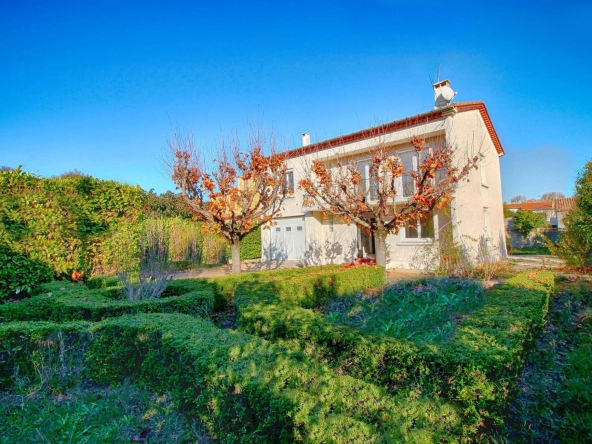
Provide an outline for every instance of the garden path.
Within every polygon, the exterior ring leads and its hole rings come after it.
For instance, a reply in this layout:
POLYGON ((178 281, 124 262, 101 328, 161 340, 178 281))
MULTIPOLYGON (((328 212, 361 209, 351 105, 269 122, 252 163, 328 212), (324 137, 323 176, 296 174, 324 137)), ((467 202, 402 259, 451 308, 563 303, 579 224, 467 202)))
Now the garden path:
POLYGON ((507 257, 513 265, 516 271, 520 271, 530 269, 546 268, 554 270, 565 268, 565 261, 564 261, 556 256, 548 255, 513 255, 507 257))

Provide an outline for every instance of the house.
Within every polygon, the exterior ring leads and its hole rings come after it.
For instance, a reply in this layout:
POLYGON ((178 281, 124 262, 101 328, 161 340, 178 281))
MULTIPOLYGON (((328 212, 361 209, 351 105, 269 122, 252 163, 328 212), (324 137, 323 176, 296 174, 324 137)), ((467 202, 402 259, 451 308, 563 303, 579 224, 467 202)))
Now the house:
POLYGON ((553 203, 553 207, 555 212, 554 217, 552 220, 552 225, 556 226, 560 230, 566 228, 563 220, 566 214, 574 208, 576 207, 576 201, 575 197, 571 197, 567 198, 561 198, 555 199, 553 203))
POLYGON ((535 201, 531 200, 526 202, 510 204, 506 204, 505 208, 515 213, 519 211, 528 211, 541 214, 544 216, 547 225, 551 227, 556 227, 555 219, 555 215, 554 202, 550 201, 535 201))
POLYGON ((506 204, 505 207, 509 210, 515 213, 519 211, 529 211, 543 215, 548 226, 552 228, 564 229, 563 219, 565 215, 575 207, 576 204, 574 196, 569 198, 559 198, 552 201, 533 201, 533 200, 520 203, 510 204, 506 204))
MULTIPOLYGON (((372 234, 358 228, 355 224, 347 225, 310 202, 298 187, 298 182, 303 179, 306 169, 315 159, 330 163, 338 156, 348 156, 356 161, 365 182, 368 178, 369 150, 381 143, 399 155, 407 169, 417 168, 418 156, 411 148, 410 139, 415 136, 423 137, 429 142, 441 140, 456 147, 455 158, 459 165, 465 157, 481 153, 480 168, 470 172, 469 181, 460 184, 450 205, 442 211, 436 211, 425 220, 407 225, 396 234, 389 234, 387 238, 387 268, 411 268, 416 266, 416 256, 427 246, 433 245, 446 227, 452 227, 453 239, 469 246, 469 251, 476 255, 479 243, 485 242, 501 255, 505 255, 504 220, 499 159, 504 152, 484 103, 480 102, 451 103, 454 94, 450 88, 448 80, 434 84, 435 108, 429 111, 335 138, 310 144, 310 136, 305 133, 302 138, 302 146, 286 153, 289 170, 286 177, 286 187, 294 192, 285 199, 282 214, 269 229, 262 230, 262 260, 297 260, 309 265, 316 265, 347 262, 363 257, 374 258, 374 240, 372 234)), ((400 205, 413 193, 413 184, 406 180, 401 178, 400 205)))

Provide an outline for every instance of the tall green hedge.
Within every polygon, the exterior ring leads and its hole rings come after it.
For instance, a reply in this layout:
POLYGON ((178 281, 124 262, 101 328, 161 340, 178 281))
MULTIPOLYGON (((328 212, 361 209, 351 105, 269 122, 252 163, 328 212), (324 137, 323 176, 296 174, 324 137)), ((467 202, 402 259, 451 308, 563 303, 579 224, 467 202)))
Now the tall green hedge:
POLYGON ((240 254, 241 260, 248 260, 257 259, 261 258, 261 228, 258 229, 250 233, 244 237, 240 243, 240 254))
POLYGON ((134 223, 143 218, 143 200, 144 192, 141 188, 79 175, 60 178, 42 178, 17 168, 13 171, 0 171, 0 244, 15 254, 22 255, 53 270, 56 276, 69 276, 75 270, 88 276, 103 254, 102 245, 108 234, 122 224, 134 223))
POLYGON ((53 276, 53 270, 48 266, 40 261, 29 258, 26 254, 17 253, 4 246, 0 245, 0 300, 8 296, 15 295, 22 291, 30 293, 33 287, 39 283, 49 281, 53 276))

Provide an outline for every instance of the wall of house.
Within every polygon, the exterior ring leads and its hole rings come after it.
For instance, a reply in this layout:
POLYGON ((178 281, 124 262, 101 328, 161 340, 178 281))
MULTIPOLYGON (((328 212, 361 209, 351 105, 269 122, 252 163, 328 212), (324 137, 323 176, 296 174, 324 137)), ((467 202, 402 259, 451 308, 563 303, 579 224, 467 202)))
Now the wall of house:
MULTIPOLYGON (((456 239, 470 244, 476 255, 477 241, 489 237, 489 244, 501 255, 506 255, 499 158, 479 112, 475 110, 455 114, 423 125, 317 152, 294 158, 288 159, 288 168, 294 172, 295 191, 293 195, 285 198, 281 217, 305 216, 306 225, 306 251, 303 259, 310 265, 349 262, 357 257, 357 226, 340 224, 336 216, 332 233, 327 222, 316 206, 309 207, 303 206, 304 194, 298 187, 298 182, 304 178, 306 169, 315 160, 330 161, 344 155, 359 155, 362 159, 365 151, 379 143, 392 145, 403 149, 410 146, 409 139, 414 136, 428 137, 445 137, 448 143, 454 143, 458 148, 456 162, 462 163, 467 154, 483 154, 483 165, 486 183, 482 183, 481 171, 471 171, 468 183, 461 183, 449 212, 452 216, 456 239), (484 229, 485 221, 484 207, 489 209, 489 233, 484 229)), ((419 262, 433 243, 427 240, 406 240, 401 232, 387 237, 387 268, 417 268, 419 262)), ((268 260, 270 239, 269 230, 262 230, 262 260, 268 260)), ((449 221, 444 214, 438 213, 435 224, 436 231, 449 221)))
POLYGON ((506 256, 505 234, 500 166, 498 154, 478 110, 459 113, 454 117, 454 123, 450 132, 448 142, 454 144, 457 148, 455 161, 460 166, 466 163, 466 156, 482 155, 481 167, 483 171, 473 169, 469 175, 469 182, 464 182, 459 185, 452 205, 453 223, 455 227, 455 239, 470 248, 472 254, 476 256, 479 242, 487 239, 491 251, 502 257, 506 256), (488 208, 488 215, 484 209, 488 208))

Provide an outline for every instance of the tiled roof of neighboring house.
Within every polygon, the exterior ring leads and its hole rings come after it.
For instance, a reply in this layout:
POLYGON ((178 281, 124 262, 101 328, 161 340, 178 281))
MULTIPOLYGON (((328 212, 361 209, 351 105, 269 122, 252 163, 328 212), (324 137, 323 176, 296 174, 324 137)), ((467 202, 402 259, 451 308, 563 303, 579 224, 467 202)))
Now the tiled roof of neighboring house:
POLYGON ((553 210, 553 202, 535 201, 530 201, 528 202, 519 203, 513 204, 505 204, 506 208, 527 211, 532 211, 553 210))
POLYGON ((505 154, 483 101, 475 102, 462 102, 451 104, 449 107, 436 109, 414 116, 408 117, 345 135, 301 147, 287 152, 288 159, 329 148, 381 135, 401 129, 408 128, 421 124, 424 124, 443 117, 443 112, 453 108, 460 112, 464 112, 478 110, 489 133, 497 152, 500 156, 505 154))
POLYGON ((561 198, 555 199, 554 204, 557 211, 563 212, 567 212, 574 208, 576 206, 576 202, 575 197, 571 197, 569 198, 561 198))

